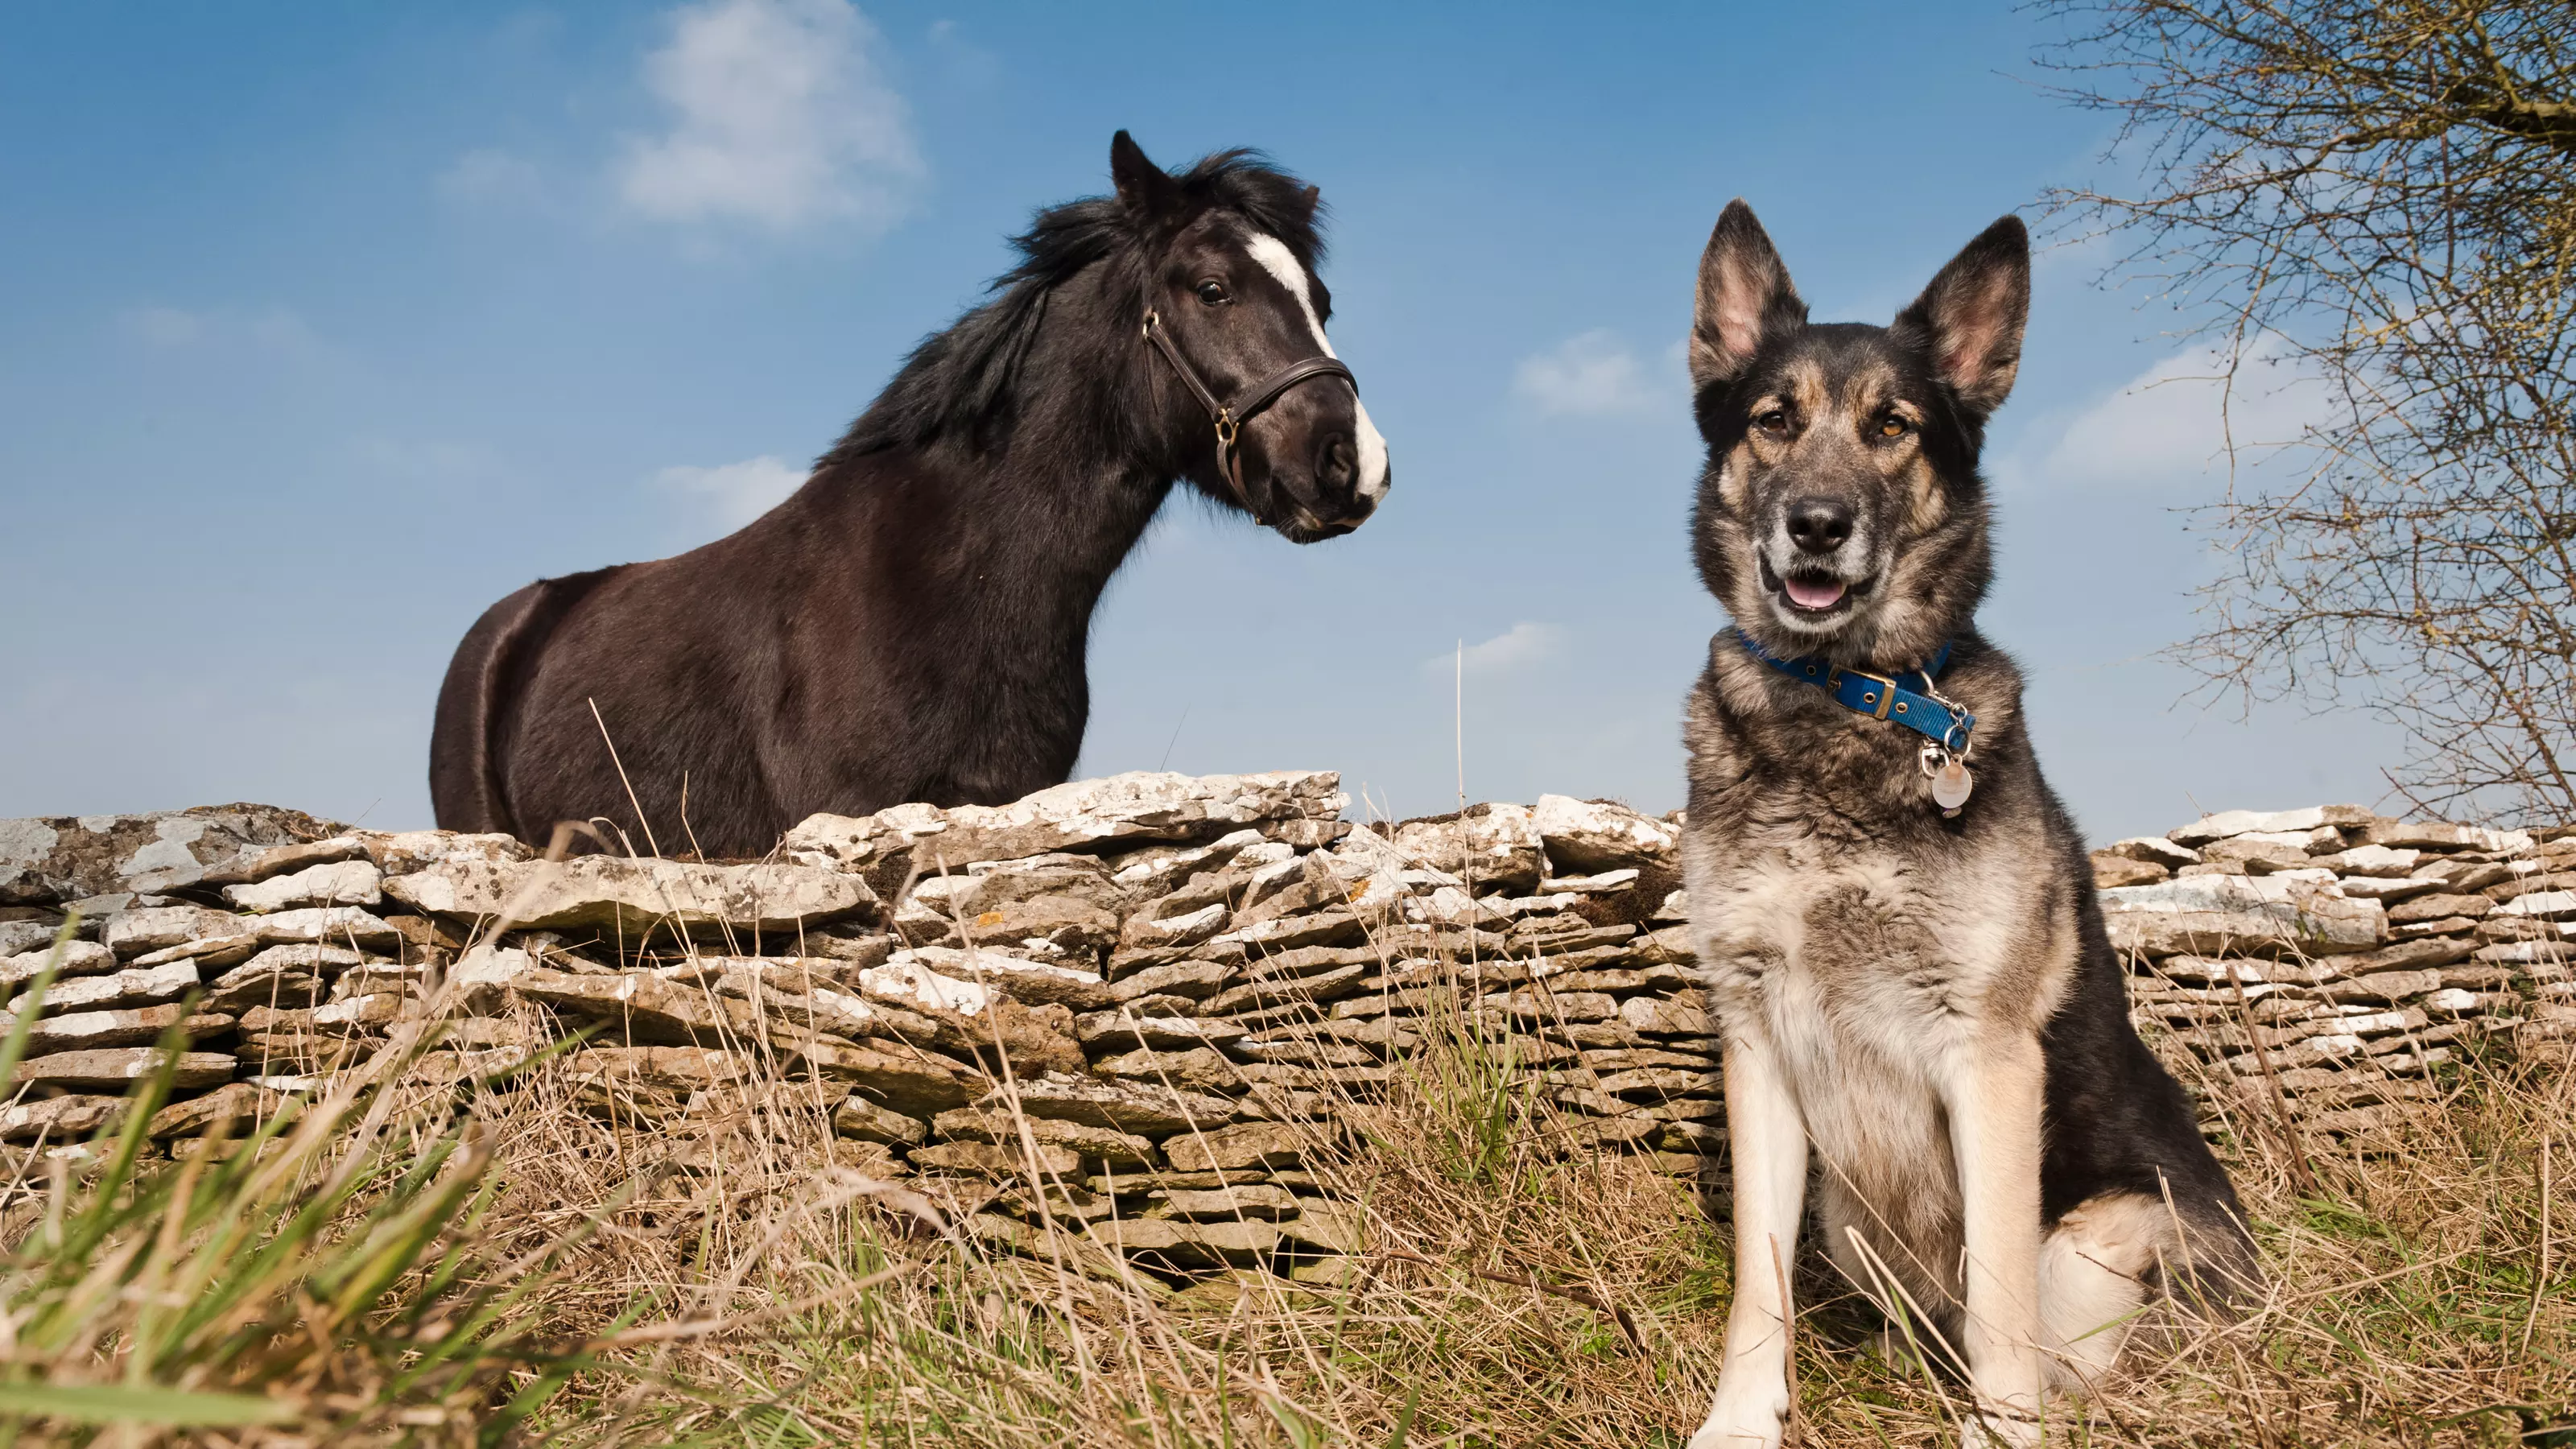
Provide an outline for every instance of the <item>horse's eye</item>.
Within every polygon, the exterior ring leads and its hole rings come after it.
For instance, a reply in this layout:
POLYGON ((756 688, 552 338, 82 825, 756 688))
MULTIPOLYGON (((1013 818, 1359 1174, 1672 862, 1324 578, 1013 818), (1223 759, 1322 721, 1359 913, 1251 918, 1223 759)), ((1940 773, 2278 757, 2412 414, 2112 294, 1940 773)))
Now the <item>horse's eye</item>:
POLYGON ((1204 305, 1217 306, 1226 303, 1229 299, 1229 294, 1221 282, 1211 279, 1202 281, 1195 289, 1197 297, 1204 305))
POLYGON ((1756 426, 1765 432, 1776 435, 1786 433, 1788 422, 1785 410, 1774 408, 1757 415, 1754 421, 1756 426))
POLYGON ((1879 432, 1882 437, 1892 439, 1903 435, 1910 429, 1904 419, 1892 415, 1883 419, 1879 427, 1879 432))

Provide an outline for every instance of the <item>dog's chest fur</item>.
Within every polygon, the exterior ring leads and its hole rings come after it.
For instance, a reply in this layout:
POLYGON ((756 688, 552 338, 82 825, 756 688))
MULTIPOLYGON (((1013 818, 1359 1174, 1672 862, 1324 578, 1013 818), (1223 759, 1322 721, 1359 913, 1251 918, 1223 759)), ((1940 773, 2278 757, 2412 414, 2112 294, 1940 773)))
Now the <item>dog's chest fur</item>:
MULTIPOLYGON (((1863 1202, 1895 1237, 1929 1249, 1955 1236, 1958 1190, 1942 1099, 1978 1038, 2000 1030, 2035 1034, 2062 996, 2075 954, 2073 910, 2048 865, 2057 855, 2024 795, 2038 790, 2008 697, 1969 700, 1980 717, 1977 791, 1960 826, 1944 826, 1914 763, 1918 737, 1837 708, 1819 692, 1787 695, 1720 658, 1691 701, 1692 791, 1683 845, 1692 922, 1713 1007, 1730 1028, 1756 1027, 1772 1042, 1824 1166, 1825 1199, 1863 1202)), ((2014 694, 2008 665, 1978 693, 2014 694)))

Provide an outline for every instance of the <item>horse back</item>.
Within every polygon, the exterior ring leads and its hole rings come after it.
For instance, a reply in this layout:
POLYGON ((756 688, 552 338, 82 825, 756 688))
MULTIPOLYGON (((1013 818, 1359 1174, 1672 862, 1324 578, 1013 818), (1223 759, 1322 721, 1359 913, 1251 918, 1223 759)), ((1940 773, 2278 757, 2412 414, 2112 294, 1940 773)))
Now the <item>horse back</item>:
POLYGON ((431 746, 430 786, 437 827, 462 832, 525 835, 512 810, 503 781, 509 726, 545 646, 565 617, 611 576, 630 566, 618 566, 534 582, 488 608, 462 640, 444 677, 436 708, 431 746))

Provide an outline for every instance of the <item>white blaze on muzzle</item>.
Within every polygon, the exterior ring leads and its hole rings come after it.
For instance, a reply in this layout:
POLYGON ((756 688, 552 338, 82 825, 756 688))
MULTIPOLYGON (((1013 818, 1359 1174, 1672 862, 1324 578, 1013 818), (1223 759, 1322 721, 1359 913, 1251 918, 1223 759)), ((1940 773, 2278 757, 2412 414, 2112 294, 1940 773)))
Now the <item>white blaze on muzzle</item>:
MULTIPOLYGON (((1305 270, 1285 244, 1267 233, 1252 233, 1246 244, 1249 255, 1284 286, 1296 300, 1323 355, 1337 358, 1313 305, 1305 270)), ((1355 399, 1357 470, 1356 494, 1374 505, 1387 495, 1390 485, 1389 453, 1385 440, 1371 421, 1364 404, 1355 399)))

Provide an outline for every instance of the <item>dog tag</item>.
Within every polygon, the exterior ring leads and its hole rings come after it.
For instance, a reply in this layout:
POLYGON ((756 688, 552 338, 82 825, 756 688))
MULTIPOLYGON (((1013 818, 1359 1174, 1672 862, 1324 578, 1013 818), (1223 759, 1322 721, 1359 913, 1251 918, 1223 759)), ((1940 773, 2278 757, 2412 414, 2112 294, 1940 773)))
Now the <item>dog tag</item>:
POLYGON ((1973 777, 1963 761, 1952 759, 1944 762, 1932 775, 1932 797, 1946 816, 1956 815, 1970 797, 1973 789, 1973 777))

